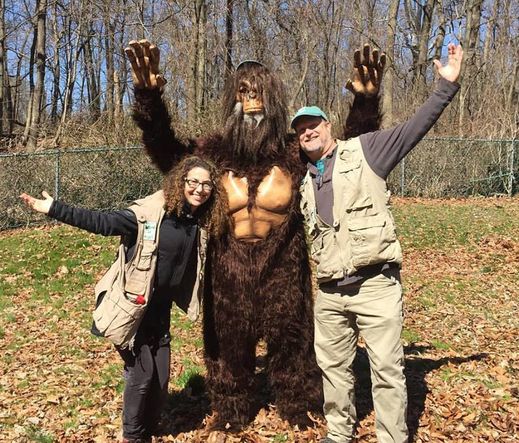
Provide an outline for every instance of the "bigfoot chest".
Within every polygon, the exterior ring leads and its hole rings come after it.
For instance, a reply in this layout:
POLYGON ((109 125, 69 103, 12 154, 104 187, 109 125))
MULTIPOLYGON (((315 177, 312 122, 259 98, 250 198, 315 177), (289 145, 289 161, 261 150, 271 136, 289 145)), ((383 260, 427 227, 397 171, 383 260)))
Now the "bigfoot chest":
POLYGON ((228 196, 230 213, 233 220, 233 232, 235 237, 240 240, 253 242, 263 240, 267 237, 271 230, 282 224, 286 218, 292 201, 292 181, 290 176, 275 165, 259 184, 253 203, 249 205, 249 183, 246 176, 240 177, 229 171, 223 176, 223 184, 228 196))

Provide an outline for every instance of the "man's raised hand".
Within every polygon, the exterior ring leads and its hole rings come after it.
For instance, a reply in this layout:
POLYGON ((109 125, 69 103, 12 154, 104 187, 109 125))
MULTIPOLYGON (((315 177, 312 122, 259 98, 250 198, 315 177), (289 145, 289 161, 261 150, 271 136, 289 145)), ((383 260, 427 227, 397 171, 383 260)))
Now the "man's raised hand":
POLYGON ((448 62, 444 65, 438 60, 433 61, 437 69, 438 74, 445 79, 454 83, 458 78, 461 70, 461 66, 463 58, 463 50, 461 45, 456 45, 452 43, 449 43, 448 48, 448 62))
POLYGON ((354 67, 351 79, 346 82, 346 88, 356 95, 363 95, 367 97, 371 97, 375 96, 379 93, 384 69, 386 62, 386 57, 385 53, 381 53, 375 48, 372 52, 369 44, 365 44, 362 50, 362 58, 360 50, 356 50, 354 54, 354 67))
POLYGON ((157 89, 161 90, 166 83, 165 78, 159 73, 160 52, 158 47, 145 40, 136 41, 132 40, 127 48, 125 48, 125 52, 130 62, 133 82, 136 89, 146 89, 153 90, 157 89))

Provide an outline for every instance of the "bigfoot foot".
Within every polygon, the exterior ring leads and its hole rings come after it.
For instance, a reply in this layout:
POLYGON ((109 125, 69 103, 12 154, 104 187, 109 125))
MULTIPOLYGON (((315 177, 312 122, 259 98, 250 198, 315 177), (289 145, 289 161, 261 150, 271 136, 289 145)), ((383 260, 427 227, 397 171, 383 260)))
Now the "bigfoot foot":
POLYGON ((288 415, 280 413, 281 418, 288 421, 291 426, 298 426, 302 431, 307 427, 312 427, 314 424, 314 422, 307 412, 299 412, 301 413, 288 415))
POLYGON ((233 416, 231 420, 227 420, 219 414, 217 412, 213 412, 212 415, 206 417, 205 422, 205 430, 209 432, 218 431, 239 432, 249 423, 250 419, 248 416, 240 417, 240 420, 233 416))
POLYGON ((283 419, 288 421, 292 426, 297 425, 302 429, 306 427, 312 427, 322 416, 322 398, 319 392, 315 392, 311 402, 307 401, 302 403, 293 401, 288 402, 286 401, 277 401, 277 408, 279 416, 283 419))
POLYGON ((218 394, 212 396, 212 408, 214 412, 208 421, 211 425, 211 429, 218 430, 234 430, 244 428, 251 420, 251 402, 248 394, 234 395, 235 396, 218 394))

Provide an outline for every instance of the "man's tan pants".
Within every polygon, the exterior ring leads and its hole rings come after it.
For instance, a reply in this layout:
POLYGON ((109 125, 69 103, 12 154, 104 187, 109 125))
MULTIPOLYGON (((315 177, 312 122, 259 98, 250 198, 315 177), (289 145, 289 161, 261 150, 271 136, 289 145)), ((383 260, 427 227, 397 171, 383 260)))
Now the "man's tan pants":
POLYGON ((404 355, 400 339, 402 328, 402 292, 397 271, 389 271, 370 278, 361 284, 342 287, 319 289, 315 305, 315 348, 318 363, 323 372, 324 401, 324 412, 328 425, 328 437, 338 443, 344 443, 352 441, 355 428, 356 416, 354 390, 354 378, 352 366, 355 357, 359 332, 365 341, 370 363, 372 390, 376 419, 376 432, 379 443, 403 443, 409 441, 406 423, 407 397, 404 373, 404 355))

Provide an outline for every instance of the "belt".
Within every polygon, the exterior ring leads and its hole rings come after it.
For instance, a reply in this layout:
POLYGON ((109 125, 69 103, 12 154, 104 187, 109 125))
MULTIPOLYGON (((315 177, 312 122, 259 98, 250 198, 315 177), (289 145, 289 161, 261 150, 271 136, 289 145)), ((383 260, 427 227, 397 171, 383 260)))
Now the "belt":
POLYGON ((324 282, 319 284, 319 288, 335 288, 340 286, 344 286, 361 283, 367 279, 379 274, 386 270, 393 269, 399 269, 399 264, 391 262, 389 263, 382 263, 371 265, 366 266, 360 269, 355 273, 349 276, 347 276, 341 279, 336 279, 324 282))

